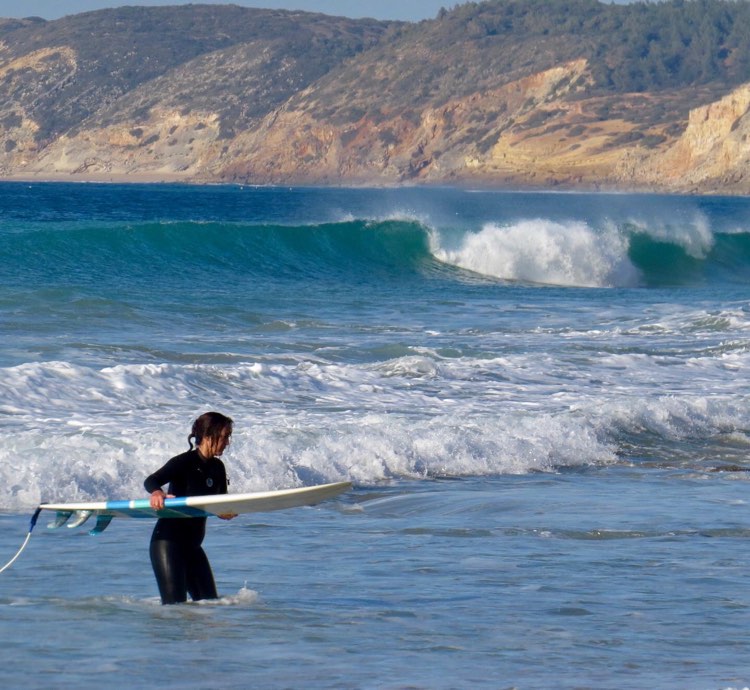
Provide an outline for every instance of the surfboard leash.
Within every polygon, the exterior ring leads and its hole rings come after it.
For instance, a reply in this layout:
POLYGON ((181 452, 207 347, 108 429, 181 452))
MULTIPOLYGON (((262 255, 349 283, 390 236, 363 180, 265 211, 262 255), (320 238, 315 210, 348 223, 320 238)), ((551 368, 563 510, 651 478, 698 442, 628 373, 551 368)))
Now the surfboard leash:
POLYGON ((27 545, 42 509, 38 507, 31 517, 29 529, 25 539, 23 543, 18 551, 11 560, 0 569, 0 573, 4 572, 8 568, 17 560, 27 545))

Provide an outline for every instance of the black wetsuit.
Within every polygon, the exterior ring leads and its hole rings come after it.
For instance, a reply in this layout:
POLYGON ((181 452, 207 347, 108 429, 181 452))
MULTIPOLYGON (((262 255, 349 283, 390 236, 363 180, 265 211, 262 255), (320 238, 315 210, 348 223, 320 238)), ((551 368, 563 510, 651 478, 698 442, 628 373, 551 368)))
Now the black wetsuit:
MULTIPOLYGON (((152 535, 150 546, 150 556, 163 604, 186 602, 188 592, 193 600, 218 598, 210 565, 201 545, 205 534, 206 518, 160 518, 157 522, 152 535)), ((188 496, 227 493, 227 479, 223 462, 215 457, 205 459, 194 449, 173 458, 146 479, 144 485, 149 494, 169 483, 168 493, 177 496, 188 496)))

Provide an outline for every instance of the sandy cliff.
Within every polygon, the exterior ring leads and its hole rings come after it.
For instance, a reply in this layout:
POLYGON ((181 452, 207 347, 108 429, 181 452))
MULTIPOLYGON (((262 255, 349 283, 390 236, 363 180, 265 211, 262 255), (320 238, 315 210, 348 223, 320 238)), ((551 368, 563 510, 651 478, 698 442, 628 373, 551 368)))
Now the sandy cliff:
POLYGON ((750 163, 750 84, 744 84, 716 102, 694 108, 690 112, 687 126, 682 134, 657 152, 646 154, 640 151, 632 151, 616 170, 616 175, 624 182, 631 180, 635 183, 682 191, 706 191, 747 194, 750 190, 748 167, 750 163))
MULTIPOLYGON (((601 87, 601 65, 582 55, 587 45, 576 36, 554 36, 544 26, 528 40, 514 23, 507 7, 488 3, 443 14, 439 19, 411 27, 295 13, 201 6, 153 10, 132 7, 52 21, 30 20, 0 23, 0 173, 5 178, 92 180, 169 180, 279 184, 468 184, 533 188, 603 189, 749 194, 750 83, 679 84, 669 89, 632 91, 601 87), (169 21, 169 37, 145 29, 169 21)), ((617 12, 591 1, 585 11, 617 12)))
MULTIPOLYGON (((747 172, 750 155, 750 84, 744 85, 717 101, 691 110, 683 132, 669 135, 665 124, 645 131, 632 121, 598 116, 606 98, 570 100, 570 92, 589 80, 586 61, 578 60, 508 83, 495 90, 470 95, 415 114, 392 113, 374 120, 366 117, 340 126, 318 119, 304 109, 283 106, 266 116, 254 128, 226 137, 221 134, 220 113, 153 108, 146 117, 66 134, 42 148, 33 140, 38 124, 24 114, 2 128, 5 150, 2 171, 6 175, 55 179, 131 179, 331 184, 464 183, 599 189, 650 189, 663 191, 749 193, 750 181, 747 172), (648 135, 657 136, 660 143, 651 148, 643 144, 648 135), (476 122, 483 122, 482 137, 474 136, 476 122)), ((74 65, 70 55, 61 51, 53 55, 74 65)))

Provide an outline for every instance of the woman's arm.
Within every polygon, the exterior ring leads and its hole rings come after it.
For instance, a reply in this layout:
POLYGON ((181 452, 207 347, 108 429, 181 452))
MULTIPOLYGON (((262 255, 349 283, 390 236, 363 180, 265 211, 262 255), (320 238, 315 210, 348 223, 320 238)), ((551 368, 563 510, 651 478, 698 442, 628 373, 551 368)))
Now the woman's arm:
POLYGON ((165 498, 173 497, 173 494, 166 494, 161 487, 173 481, 177 469, 180 464, 177 457, 170 460, 161 468, 152 474, 148 476, 144 482, 144 486, 146 490, 150 495, 150 504, 153 510, 162 510, 164 507, 164 502, 165 498))

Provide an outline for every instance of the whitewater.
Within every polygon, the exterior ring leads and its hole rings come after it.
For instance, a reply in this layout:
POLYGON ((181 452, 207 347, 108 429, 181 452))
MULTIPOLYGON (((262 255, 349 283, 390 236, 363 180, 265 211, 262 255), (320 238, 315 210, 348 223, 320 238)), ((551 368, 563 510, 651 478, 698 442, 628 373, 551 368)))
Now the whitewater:
POLYGON ((0 183, 0 548, 9 560, 25 536, 29 516, 40 502, 141 497, 144 477, 186 447, 190 422, 203 411, 216 408, 236 421, 232 443, 224 457, 233 493, 349 480, 354 491, 322 506, 210 525, 206 544, 223 597, 217 604, 161 611, 146 554, 149 525, 117 519, 101 537, 39 526, 20 561, 1 576, 0 624, 15 659, 0 672, 4 687, 99 687, 103 671, 141 688, 158 669, 168 687, 457 688, 471 687, 728 688, 750 684, 750 615, 744 543, 750 529, 747 497, 750 441, 747 376, 750 351, 750 200, 744 198, 513 192, 443 188, 359 189, 0 183), (197 645, 194 664, 181 661, 186 645, 197 645))

